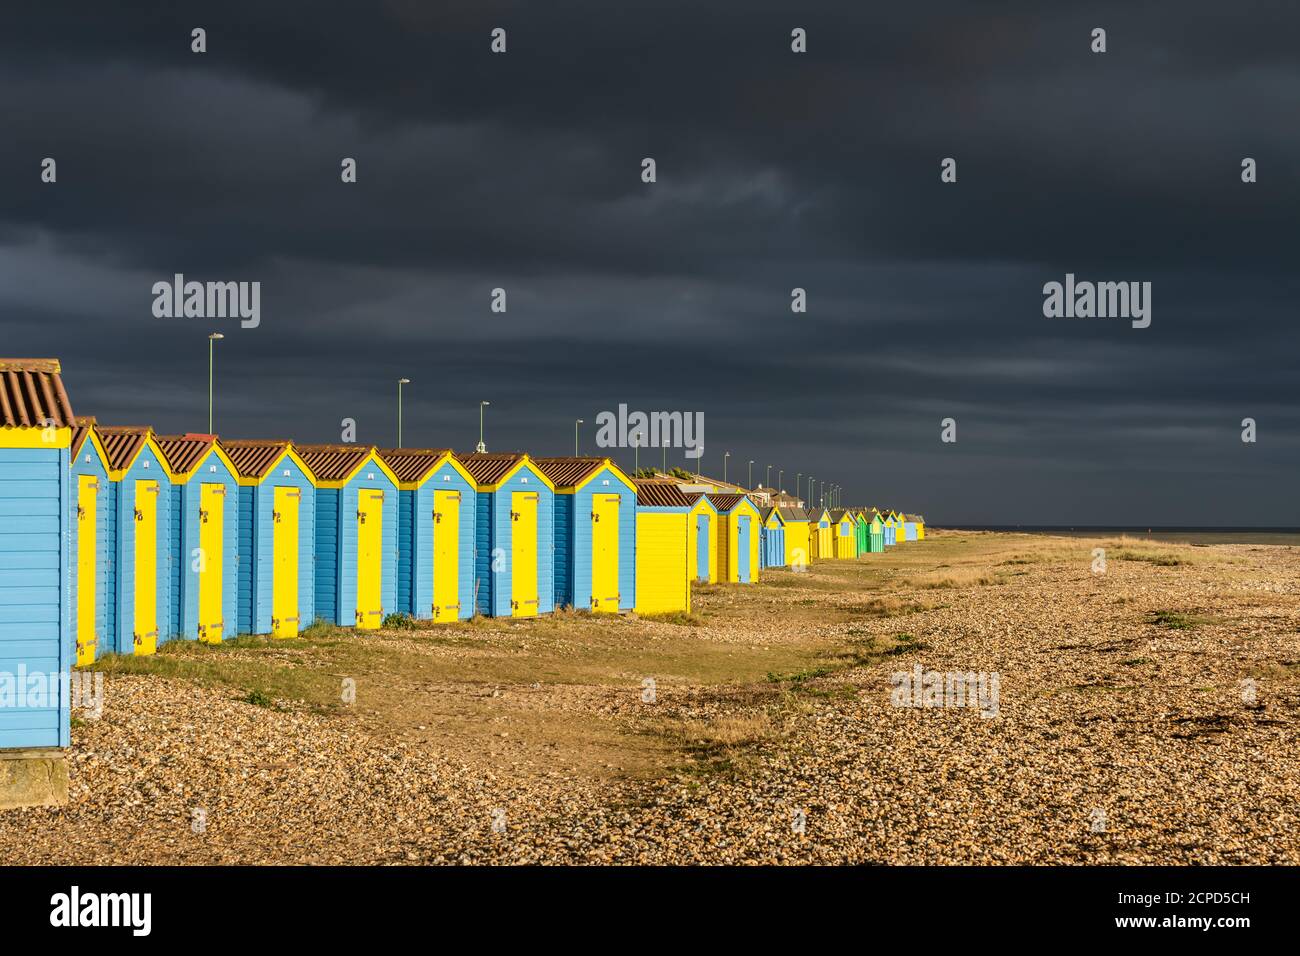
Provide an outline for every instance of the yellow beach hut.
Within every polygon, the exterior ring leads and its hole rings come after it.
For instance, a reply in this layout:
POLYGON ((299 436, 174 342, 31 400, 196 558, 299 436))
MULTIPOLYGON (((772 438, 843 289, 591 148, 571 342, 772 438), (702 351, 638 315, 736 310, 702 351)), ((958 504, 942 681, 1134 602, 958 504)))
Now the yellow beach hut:
POLYGON ((759 557, 759 533, 761 518, 757 506, 744 494, 715 494, 710 497, 718 513, 718 530, 717 537, 719 579, 728 583, 754 583, 758 581, 759 557))
POLYGON ((834 555, 838 559, 852 559, 857 557, 857 526, 855 518, 851 511, 841 509, 831 513, 834 555))
POLYGON ((682 492, 675 482, 650 479, 634 481, 636 489, 636 526, 635 583, 636 601, 635 610, 638 614, 689 613, 691 605, 691 552, 692 536, 690 522, 693 509, 692 497, 682 492))
POLYGON ((793 507, 780 507, 780 512, 785 524, 785 565, 793 570, 805 570, 811 563, 809 532, 809 517, 804 509, 793 507))
POLYGON ((691 537, 688 558, 690 579, 695 582, 715 583, 719 580, 718 549, 716 545, 719 520, 718 511, 708 495, 701 493, 684 492, 692 502, 691 510, 688 516, 691 537))
POLYGON ((812 559, 826 560, 834 557, 834 552, 830 513, 827 509, 818 506, 809 512, 809 531, 812 559))

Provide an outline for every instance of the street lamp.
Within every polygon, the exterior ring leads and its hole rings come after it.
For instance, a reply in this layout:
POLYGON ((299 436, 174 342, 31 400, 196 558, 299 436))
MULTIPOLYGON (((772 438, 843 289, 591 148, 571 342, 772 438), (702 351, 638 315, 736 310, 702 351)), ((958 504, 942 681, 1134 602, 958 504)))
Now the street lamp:
POLYGON ((476 450, 479 454, 486 452, 486 448, 483 437, 484 415, 483 411, 486 406, 490 405, 490 401, 480 401, 479 405, 480 411, 480 438, 476 450))
POLYGON ((634 477, 636 477, 639 472, 639 448, 641 444, 640 440, 641 436, 639 432, 638 432, 632 436, 632 441, 634 449, 634 477))
POLYGON ((579 451, 579 425, 585 422, 582 418, 575 420, 575 457, 578 457, 579 451))
POLYGON ((778 491, 782 491, 783 487, 783 469, 778 469, 778 481, 777 485, 778 491))
POLYGON ((770 463, 766 468, 765 484, 767 485, 769 489, 771 488, 770 475, 771 467, 770 463))
POLYGON ((754 464, 754 460, 749 460, 748 465, 748 475, 747 488, 752 490, 753 486, 752 479, 752 465, 754 464))
POLYGON ((214 434, 213 397, 214 355, 214 345, 215 341, 225 338, 223 334, 214 332, 208 336, 209 344, 209 421, 208 434, 214 434))
POLYGON ((724 483, 727 483, 727 461, 731 453, 728 450, 724 455, 724 483))
POLYGON ((397 447, 402 448, 402 386, 411 382, 406 378, 398 378, 398 416, 397 439, 397 447))
POLYGON ((796 482, 796 497, 797 501, 800 497, 801 479, 802 473, 797 473, 796 482))

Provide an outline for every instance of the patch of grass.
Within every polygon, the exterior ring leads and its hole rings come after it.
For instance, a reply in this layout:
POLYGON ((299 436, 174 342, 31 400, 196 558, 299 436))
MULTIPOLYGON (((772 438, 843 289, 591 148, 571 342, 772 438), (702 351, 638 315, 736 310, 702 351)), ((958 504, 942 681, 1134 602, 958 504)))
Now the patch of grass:
POLYGON ((274 703, 271 697, 263 691, 259 689, 251 689, 244 697, 240 698, 242 702, 261 707, 274 709, 274 703))
POLYGON ((389 613, 382 621, 382 628, 388 630, 416 630, 419 626, 415 618, 411 615, 405 612, 389 613))
POLYGON ((1212 623, 1214 619, 1206 617, 1165 610, 1157 610, 1150 613, 1148 623, 1177 630, 1188 630, 1201 625, 1212 623))
POLYGON ((1176 552, 1164 550, 1159 550, 1130 545, 1123 543, 1109 545, 1106 552, 1107 558, 1115 560, 1137 562, 1143 562, 1162 567, 1173 567, 1189 565, 1191 562, 1176 552))
POLYGON ((956 589, 979 586, 1001 584, 1001 578, 987 570, 971 568, 931 572, 908 579, 907 584, 922 589, 943 589, 952 588, 956 589))

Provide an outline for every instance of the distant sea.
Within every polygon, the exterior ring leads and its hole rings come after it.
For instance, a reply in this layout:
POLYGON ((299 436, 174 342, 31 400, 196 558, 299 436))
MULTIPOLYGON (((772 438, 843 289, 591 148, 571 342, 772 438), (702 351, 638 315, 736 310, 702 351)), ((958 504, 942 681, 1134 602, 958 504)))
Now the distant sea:
POLYGON ((968 526, 935 524, 936 529, 950 528, 954 530, 987 531, 1040 534, 1064 536, 1091 537, 1121 535, 1145 540, 1195 544, 1260 544, 1300 546, 1300 528, 1216 527, 1158 527, 1086 526, 968 526))

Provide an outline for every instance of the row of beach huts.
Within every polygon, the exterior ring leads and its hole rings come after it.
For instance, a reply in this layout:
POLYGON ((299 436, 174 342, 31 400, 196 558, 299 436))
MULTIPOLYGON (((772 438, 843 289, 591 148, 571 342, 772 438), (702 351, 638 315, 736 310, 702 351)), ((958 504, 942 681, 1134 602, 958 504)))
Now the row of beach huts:
MULTIPOLYGON (((225 440, 209 434, 158 435, 150 427, 108 426, 73 414, 56 360, 0 360, 0 683, 5 673, 64 673, 106 654, 151 654, 168 639, 215 641, 244 633, 290 638, 315 621, 375 630, 393 613, 447 623, 476 616, 529 617, 568 607, 600 614, 690 612, 693 582, 754 583, 764 567, 804 568, 815 561, 854 558, 925 537, 924 519, 887 510, 808 508, 772 488, 756 493, 696 476, 630 477, 607 457, 563 457, 356 445, 299 445, 287 440, 225 440)), ((47 701, 48 706, 0 706, 0 748, 68 746, 67 701, 47 701)))

